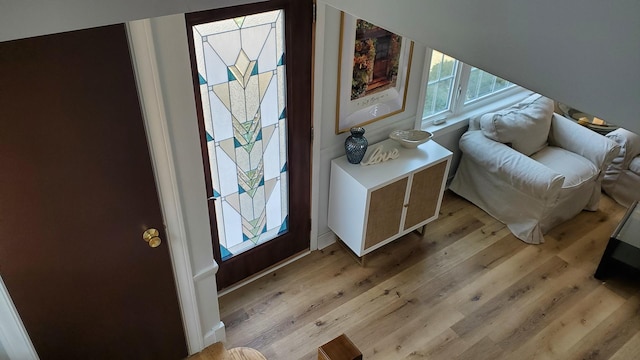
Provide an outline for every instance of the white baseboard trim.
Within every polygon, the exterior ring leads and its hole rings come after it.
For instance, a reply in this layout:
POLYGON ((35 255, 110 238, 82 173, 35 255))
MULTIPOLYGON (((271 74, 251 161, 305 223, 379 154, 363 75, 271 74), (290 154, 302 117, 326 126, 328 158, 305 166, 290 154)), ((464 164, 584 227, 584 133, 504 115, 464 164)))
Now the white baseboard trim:
POLYGON ((333 232, 329 231, 329 232, 323 234, 318 237, 318 250, 321 250, 331 245, 337 241, 337 237, 333 232))
POLYGON ((223 322, 219 322, 216 327, 209 330, 204 336, 204 344, 205 348, 218 342, 225 342, 226 340, 225 330, 225 326, 223 322))

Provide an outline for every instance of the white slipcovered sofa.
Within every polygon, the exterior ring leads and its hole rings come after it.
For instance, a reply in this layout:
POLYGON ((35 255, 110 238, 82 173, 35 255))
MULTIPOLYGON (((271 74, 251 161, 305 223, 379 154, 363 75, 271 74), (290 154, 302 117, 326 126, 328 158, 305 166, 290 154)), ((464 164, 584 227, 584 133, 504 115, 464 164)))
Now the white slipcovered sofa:
POLYGON ((538 244, 544 242, 543 234, 558 224, 573 217, 583 210, 597 210, 601 191, 601 183, 606 167, 618 153, 619 147, 612 141, 553 112, 553 101, 536 93, 518 104, 496 112, 470 118, 469 130, 460 138, 461 160, 450 189, 473 203, 506 225, 515 236, 527 243, 538 244))
POLYGON ((618 154, 607 168, 602 184, 603 190, 616 201, 624 206, 629 206, 635 200, 640 200, 640 136, 623 128, 620 128, 605 135, 610 139, 614 141, 620 146, 620 150, 618 154))

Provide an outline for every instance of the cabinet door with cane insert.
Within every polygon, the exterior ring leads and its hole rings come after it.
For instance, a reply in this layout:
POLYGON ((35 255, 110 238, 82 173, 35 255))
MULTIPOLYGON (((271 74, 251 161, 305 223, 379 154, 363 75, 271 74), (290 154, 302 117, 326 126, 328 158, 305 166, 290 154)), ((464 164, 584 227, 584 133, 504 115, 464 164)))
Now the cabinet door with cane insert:
POLYGON ((407 211, 404 229, 410 228, 422 222, 431 218, 436 215, 439 197, 442 191, 442 184, 447 166, 446 160, 420 171, 414 173, 410 193, 409 201, 407 205, 407 211))
POLYGON ((408 181, 408 177, 405 177, 371 192, 370 197, 369 208, 367 220, 366 234, 364 244, 364 249, 367 249, 399 233, 401 222, 405 195, 408 181))

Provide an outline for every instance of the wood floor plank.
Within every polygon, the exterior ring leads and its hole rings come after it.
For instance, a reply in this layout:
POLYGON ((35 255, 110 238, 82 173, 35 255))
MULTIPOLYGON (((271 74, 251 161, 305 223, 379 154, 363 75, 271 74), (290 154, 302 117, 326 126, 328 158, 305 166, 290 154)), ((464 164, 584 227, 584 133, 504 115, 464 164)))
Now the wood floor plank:
MULTIPOLYGON (((330 340, 335 329, 348 326, 354 318, 365 318, 372 313, 381 311, 399 296, 404 296, 422 285, 419 279, 424 281, 447 271, 506 235, 507 229, 501 224, 493 224, 488 232, 481 234, 481 229, 461 239, 439 251, 390 279, 382 282, 373 288, 363 293, 358 298, 348 302, 320 317, 313 323, 308 324, 292 335, 295 342, 302 343, 310 339, 315 342, 324 343, 330 340), (367 306, 362 306, 363 302, 367 306)), ((279 352, 278 355, 283 358, 297 359, 303 355, 300 348, 295 348, 286 353, 279 352)), ((274 342, 274 348, 281 349, 286 348, 278 345, 285 339, 274 342)))
POLYGON ((479 340, 484 332, 484 328, 492 326, 500 321, 502 317, 507 318, 506 314, 512 315, 518 313, 507 311, 507 309, 514 310, 519 310, 530 298, 537 298, 550 288, 551 281, 558 278, 561 274, 567 270, 568 264, 563 260, 556 256, 550 259, 538 267, 532 269, 529 274, 487 302, 475 311, 467 316, 461 321, 455 324, 452 328, 461 338, 471 338, 479 340))
POLYGON ((485 336, 480 340, 467 349, 467 350, 455 358, 458 360, 493 360, 499 358, 505 351, 489 337, 485 336))
POLYGON ((611 233, 624 213, 624 208, 604 195, 597 212, 584 212, 551 230, 542 245, 528 245, 512 236, 505 226, 457 195, 446 192, 438 221, 428 224, 424 237, 411 233, 373 252, 364 267, 359 266, 340 246, 332 245, 221 297, 221 315, 227 329, 227 348, 246 346, 256 348, 270 360, 317 359, 317 347, 343 333, 347 334, 367 359, 476 359, 487 358, 516 359, 627 358, 640 348, 640 286, 613 278, 603 282, 593 279, 592 275, 611 233))
POLYGON ((449 297, 448 301, 454 304, 454 307, 466 315, 472 313, 519 280, 543 263, 549 260, 554 255, 549 252, 543 252, 541 247, 529 246, 523 244, 512 236, 511 241, 521 247, 521 250, 499 265, 492 271, 483 275, 475 281, 449 297))
POLYGON ((556 318, 587 296, 601 284, 598 280, 593 279, 591 275, 597 265, 597 259, 604 249, 608 232, 606 227, 599 227, 593 231, 586 234, 580 240, 575 242, 559 253, 558 257, 562 258, 570 264, 568 270, 559 277, 553 284, 553 288, 548 290, 546 294, 537 299, 529 306, 522 308, 516 316, 509 318, 508 322, 504 323, 498 331, 491 334, 491 338, 507 351, 512 351, 542 330, 556 318))
POLYGON ((504 237, 443 274, 434 277, 403 297, 410 299, 407 304, 398 310, 393 312, 393 316, 384 315, 372 322, 376 325, 372 327, 363 326, 356 336, 354 341, 360 341, 365 347, 370 344, 374 345, 373 354, 364 354, 368 358, 373 355, 372 359, 400 358, 411 352, 403 349, 411 349, 439 334, 444 330, 442 326, 448 327, 463 317, 451 308, 446 295, 470 283, 482 273, 486 272, 512 254, 513 250, 520 247, 508 236, 504 237), (437 321, 434 317, 441 319, 437 321))
POLYGON ((276 339, 283 331, 294 330, 304 323, 306 318, 322 312, 324 305, 338 306, 370 288, 382 278, 412 265, 417 261, 453 243, 484 225, 474 217, 460 210, 471 210, 459 199, 453 203, 461 206, 443 206, 448 212, 448 219, 459 226, 447 226, 443 228, 429 229, 424 239, 412 233, 399 240, 406 246, 388 246, 381 248, 367 258, 367 265, 364 269, 360 267, 348 257, 342 257, 336 262, 336 252, 341 254, 344 250, 335 245, 326 250, 328 260, 311 259, 311 265, 317 268, 318 273, 299 271, 297 264, 293 264, 262 279, 260 288, 252 284, 224 296, 221 304, 231 304, 228 308, 221 305, 221 313, 230 315, 223 317, 229 336, 248 346, 259 347, 276 339), (235 333, 236 325, 244 320, 263 325, 255 327, 251 333, 243 332, 235 333), (270 313, 286 311, 292 315, 275 324, 261 319, 267 319, 270 313), (242 299, 248 296, 256 299, 253 304, 238 309, 238 304, 243 303, 242 299), (284 293, 297 298, 296 304, 282 302, 284 293), (321 284, 308 291, 302 286, 292 284, 313 284, 321 284), (264 291, 275 287, 279 290, 269 293, 264 291), (304 294, 316 294, 316 298, 310 298, 304 294), (340 276, 346 272, 350 273, 349 277, 340 276), (393 258, 394 262, 388 262, 386 258, 393 258), (308 281, 308 277, 313 277, 314 281, 308 281), (329 265, 332 269, 324 271, 329 265), (289 279, 285 283, 280 279, 289 279))
MULTIPOLYGON (((467 230, 444 233, 444 239, 438 242, 425 242, 415 234, 409 234, 406 239, 402 239, 404 247, 388 247, 381 249, 368 259, 367 267, 361 267, 348 257, 344 257, 342 261, 331 264, 340 265, 338 270, 322 272, 324 275, 308 275, 314 277, 314 283, 297 278, 290 284, 313 284, 313 291, 307 291, 306 285, 303 292, 300 285, 290 286, 286 285, 280 286, 280 290, 267 296, 250 308, 240 314, 232 313, 234 320, 258 322, 258 324, 264 324, 264 328, 257 327, 250 333, 243 333, 236 336, 248 346, 257 347, 277 339, 282 332, 297 329, 307 320, 316 318, 318 314, 325 311, 324 306, 339 306, 356 296, 370 289, 381 279, 391 276, 412 265, 418 260, 424 260, 426 254, 445 247, 467 234, 467 230), (264 318, 275 312, 286 311, 291 315, 276 323, 265 321, 260 322, 260 317, 264 318), (295 297, 296 302, 287 302, 281 301, 274 303, 275 298, 282 299, 284 294, 295 297), (389 257, 393 258, 395 262, 385 261, 389 257), (346 272, 351 276, 341 276, 346 272)), ((227 331, 233 336, 235 326, 227 331)), ((474 225, 465 227, 475 229, 474 225)))
POLYGON ((634 359, 639 357, 640 353, 640 332, 637 333, 628 341, 618 351, 614 353, 610 360, 621 360, 634 359))
MULTIPOLYGON (((400 359, 410 355, 418 347, 422 344, 436 338, 445 331, 453 324, 463 318, 463 315, 449 308, 446 304, 442 303, 432 308, 416 312, 414 317, 395 325, 395 331, 390 331, 384 334, 387 329, 383 327, 379 327, 377 332, 385 335, 374 337, 356 331, 354 336, 357 342, 363 346, 364 350, 363 354, 364 358, 373 360, 400 359)), ((376 322, 373 322, 374 326, 378 326, 376 322)))
POLYGON ((526 343, 516 350, 509 352, 505 359, 516 357, 522 360, 545 359, 559 359, 573 346, 596 326, 610 315, 624 303, 626 300, 603 286, 599 286, 575 305, 556 318, 540 332, 529 339, 526 343))
POLYGON ((407 355, 404 359, 409 359, 413 360, 420 359, 453 359, 461 354, 472 345, 459 338, 457 334, 452 329, 448 328, 439 335, 428 341, 423 342, 407 355), (452 346, 453 343, 456 346, 452 346))
POLYGON ((559 317, 586 296, 596 289, 599 284, 594 281, 582 281, 580 272, 574 269, 570 269, 559 277, 545 293, 535 299, 531 299, 526 305, 522 306, 516 314, 501 322, 501 326, 489 335, 503 350, 512 351, 520 347, 528 340, 544 330, 554 319, 559 317))
POLYGON ((608 359, 624 346, 626 343, 640 332, 640 293, 627 300, 624 304, 599 324, 563 355, 569 360, 574 359, 587 359, 591 360, 600 359, 608 359))

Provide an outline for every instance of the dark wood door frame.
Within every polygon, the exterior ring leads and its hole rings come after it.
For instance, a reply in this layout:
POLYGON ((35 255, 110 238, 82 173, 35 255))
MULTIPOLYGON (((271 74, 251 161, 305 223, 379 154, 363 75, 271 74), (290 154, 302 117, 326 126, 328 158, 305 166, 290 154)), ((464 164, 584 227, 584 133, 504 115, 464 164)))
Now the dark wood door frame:
MULTIPOLYGON (((274 253, 288 253, 290 257, 308 250, 310 246, 311 218, 311 160, 312 90, 313 18, 313 0, 272 0, 259 3, 187 14, 187 30, 191 55, 193 84, 196 98, 200 99, 200 91, 191 26, 201 23, 236 17, 240 13, 251 13, 274 10, 280 8, 285 9, 285 30, 287 78, 287 119, 289 123, 288 140, 288 164, 296 164, 297 168, 289 167, 289 209, 304 209, 306 215, 305 221, 291 221, 288 236, 307 239, 305 244, 296 243, 293 247, 290 243, 272 241, 258 246, 246 252, 252 256, 252 261, 241 266, 248 273, 255 274, 274 265, 269 254, 274 253), (308 58, 308 62, 299 60, 308 58)), ((213 194, 204 127, 201 102, 197 99, 196 104, 199 121, 202 150, 207 188, 207 194, 213 194)), ((221 265, 217 278, 218 289, 225 288, 242 280, 247 276, 242 273, 227 270, 221 265)), ((214 200, 209 199, 209 208, 212 237, 217 238, 218 234, 215 213, 214 200)), ((221 249, 214 239, 213 249, 215 260, 222 265, 221 249)), ((225 261, 232 266, 241 261, 237 256, 225 261)))

